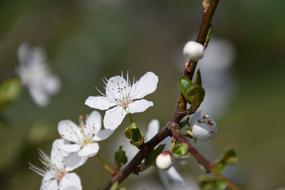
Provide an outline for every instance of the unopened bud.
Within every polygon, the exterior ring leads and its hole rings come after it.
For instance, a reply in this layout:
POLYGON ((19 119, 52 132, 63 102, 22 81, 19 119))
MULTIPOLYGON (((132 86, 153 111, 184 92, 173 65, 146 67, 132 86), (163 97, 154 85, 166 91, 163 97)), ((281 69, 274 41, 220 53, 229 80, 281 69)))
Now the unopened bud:
POLYGON ((192 131, 192 135, 195 139, 203 141, 206 141, 210 139, 216 134, 217 134, 218 129, 217 128, 217 124, 216 122, 211 116, 207 115, 203 115, 203 116, 198 118, 193 122, 192 131))
POLYGON ((161 153, 157 156, 156 161, 156 166, 160 169, 165 170, 171 167, 172 166, 172 162, 171 153, 169 151, 165 151, 161 153))
POLYGON ((201 44, 197 42, 194 41, 190 41, 186 43, 183 50, 183 54, 189 58, 190 60, 197 61, 203 57, 204 50, 204 46, 201 44))

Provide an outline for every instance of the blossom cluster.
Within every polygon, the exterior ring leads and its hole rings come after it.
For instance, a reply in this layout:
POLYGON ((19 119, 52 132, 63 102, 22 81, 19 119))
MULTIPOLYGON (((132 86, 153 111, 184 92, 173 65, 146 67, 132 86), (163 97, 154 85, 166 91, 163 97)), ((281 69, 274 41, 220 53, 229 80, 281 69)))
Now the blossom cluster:
MULTIPOLYGON (((97 155, 100 149, 99 142, 110 137, 121 124, 126 116, 131 114, 143 112, 154 105, 152 101, 143 98, 152 93, 157 89, 158 79, 157 75, 152 72, 147 72, 137 81, 129 79, 129 75, 114 76, 105 80, 105 93, 99 92, 99 96, 89 96, 86 100, 84 104, 95 110, 85 117, 80 115, 78 125, 70 120, 63 120, 59 122, 57 127, 60 137, 53 142, 52 148, 50 156, 40 150, 40 160, 44 166, 44 170, 31 164, 31 169, 43 177, 40 190, 65 190, 69 189, 78 190, 82 189, 80 177, 72 171, 85 164, 88 159, 97 155), (103 120, 100 114, 97 110, 106 111, 103 120)), ((188 125, 190 126, 192 138, 203 141, 208 140, 217 133, 217 124, 211 116, 203 114, 201 111, 193 115, 188 125)), ((157 167, 168 172, 174 178, 183 180, 172 165, 172 158, 171 151, 167 150, 157 156, 156 161, 157 167)), ((199 44, 191 43, 183 50, 196 60, 202 58, 203 49, 199 44)), ((150 140, 159 130, 159 122, 155 119, 150 125, 144 140, 150 140)), ((22 76, 22 80, 25 79, 27 85, 34 86, 33 80, 29 80, 29 76, 22 76)), ((26 72, 20 70, 20 75, 24 73, 26 72)), ((20 53, 26 49, 18 51, 20 53)))

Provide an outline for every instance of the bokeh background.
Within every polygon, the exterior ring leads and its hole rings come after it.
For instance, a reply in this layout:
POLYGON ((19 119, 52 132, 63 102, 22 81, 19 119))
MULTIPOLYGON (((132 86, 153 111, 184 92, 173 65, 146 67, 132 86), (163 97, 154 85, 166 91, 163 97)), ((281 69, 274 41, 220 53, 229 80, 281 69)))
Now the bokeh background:
MULTIPOLYGON (((19 64, 17 56, 17 48, 24 40, 34 46, 40 46, 46 49, 50 68, 62 81, 62 90, 51 99, 51 103, 46 108, 38 107, 32 100, 26 88, 21 88, 20 94, 9 104, 1 107, 0 116, 0 190, 24 190, 39 189, 41 178, 27 168, 29 161, 38 165, 38 148, 49 153, 52 140, 58 137, 56 128, 58 121, 65 119, 77 120, 79 114, 86 114, 92 110, 83 104, 88 95, 97 95, 96 87, 104 91, 102 80, 105 76, 109 77, 127 71, 138 78, 149 70, 155 72, 160 78, 158 90, 147 99, 154 101, 155 106, 144 113, 135 115, 135 118, 143 128, 154 117, 159 119, 162 124, 167 121, 173 112, 178 91, 176 85, 178 77, 182 74, 185 59, 182 54, 182 48, 186 41, 194 38, 198 28, 201 14, 200 0, 143 0, 25 0, 0 0, 0 81, 4 82, 9 79, 17 77, 15 70, 19 64)), ((283 119, 285 108, 284 70, 285 46, 284 1, 252 0, 227 1, 221 1, 213 21, 213 43, 206 52, 213 50, 202 69, 202 75, 205 79, 206 91, 212 95, 205 108, 215 116, 219 125, 219 133, 213 141, 201 144, 202 151, 212 159, 217 159, 227 147, 235 147, 240 160, 239 164, 228 171, 229 176, 241 185, 242 189, 259 190, 271 190, 285 185, 285 127, 283 119), (209 68, 205 65, 213 63, 209 68)), ((96 159, 92 158, 88 163, 76 171, 81 177, 84 189, 94 189, 102 187, 108 181, 108 175, 96 159)), ((122 185, 131 189, 164 189, 157 172, 154 170, 141 178, 131 177, 122 185)), ((112 164, 112 153, 124 139, 122 126, 108 142, 103 142, 101 146, 101 155, 112 164)), ((195 164, 191 162, 190 166, 184 166, 188 171, 181 171, 187 179, 189 174, 196 180, 195 164)))

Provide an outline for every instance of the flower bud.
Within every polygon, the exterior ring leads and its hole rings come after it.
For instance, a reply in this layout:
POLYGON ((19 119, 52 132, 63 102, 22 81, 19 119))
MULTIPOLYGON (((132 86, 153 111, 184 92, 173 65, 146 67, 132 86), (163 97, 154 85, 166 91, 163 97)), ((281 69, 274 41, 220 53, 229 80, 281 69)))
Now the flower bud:
POLYGON ((189 58, 191 60, 197 61, 203 57, 204 50, 204 46, 201 44, 197 42, 194 41, 190 41, 186 43, 183 49, 183 54, 189 58))
POLYGON ((165 170, 171 167, 172 166, 172 162, 171 153, 169 151, 165 151, 161 153, 156 157, 156 164, 159 169, 165 170))
POLYGON ((198 118, 193 122, 192 129, 192 135, 195 139, 203 141, 206 141, 212 138, 217 132, 217 124, 216 122, 211 116, 207 115, 203 115, 203 116, 198 118))

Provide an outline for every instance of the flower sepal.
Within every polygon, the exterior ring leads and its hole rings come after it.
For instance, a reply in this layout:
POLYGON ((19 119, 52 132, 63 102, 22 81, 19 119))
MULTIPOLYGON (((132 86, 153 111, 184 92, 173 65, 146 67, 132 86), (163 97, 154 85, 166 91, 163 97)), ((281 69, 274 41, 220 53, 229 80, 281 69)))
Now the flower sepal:
POLYGON ((144 138, 141 134, 140 130, 136 123, 133 123, 125 129, 125 135, 129 140, 130 138, 130 143, 137 147, 140 147, 144 142, 144 138))

